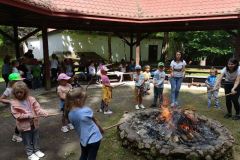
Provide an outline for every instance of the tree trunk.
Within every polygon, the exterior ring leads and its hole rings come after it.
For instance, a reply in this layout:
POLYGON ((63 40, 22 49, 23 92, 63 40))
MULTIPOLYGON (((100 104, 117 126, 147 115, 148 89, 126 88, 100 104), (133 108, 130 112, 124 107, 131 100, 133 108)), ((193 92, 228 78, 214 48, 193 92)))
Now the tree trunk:
POLYGON ((161 56, 160 61, 165 62, 167 54, 168 54, 169 42, 169 32, 164 32, 164 35, 162 45, 161 56))
POLYGON ((111 43, 111 36, 112 35, 108 34, 108 55, 109 53, 108 57, 108 61, 111 62, 112 62, 112 56, 111 43))

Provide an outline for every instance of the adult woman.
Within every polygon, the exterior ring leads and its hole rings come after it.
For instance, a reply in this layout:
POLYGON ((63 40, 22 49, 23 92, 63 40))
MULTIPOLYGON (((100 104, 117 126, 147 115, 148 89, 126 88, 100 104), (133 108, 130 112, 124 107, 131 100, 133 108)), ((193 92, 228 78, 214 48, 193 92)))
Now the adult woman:
POLYGON ((4 63, 2 67, 2 76, 6 84, 6 88, 8 85, 8 81, 9 83, 8 77, 11 72, 11 68, 10 61, 11 57, 8 55, 5 56, 3 62, 4 60, 4 63))
POLYGON ((228 113, 223 117, 228 118, 232 117, 232 103, 233 103, 236 113, 236 115, 232 118, 235 120, 239 120, 240 118, 239 111, 240 113, 240 106, 238 100, 240 93, 239 80, 240 82, 240 69, 238 60, 237 60, 234 58, 230 58, 228 61, 227 65, 223 69, 221 72, 221 74, 218 78, 216 83, 214 87, 214 90, 219 88, 220 86, 220 84, 224 76, 225 76, 224 89, 225 89, 226 101, 226 105, 228 113))
POLYGON ((185 70, 186 62, 183 60, 181 52, 176 52, 175 59, 171 61, 170 67, 171 67, 170 79, 171 87, 171 107, 178 106, 179 106, 178 98, 179 92, 183 78, 185 74, 185 70))

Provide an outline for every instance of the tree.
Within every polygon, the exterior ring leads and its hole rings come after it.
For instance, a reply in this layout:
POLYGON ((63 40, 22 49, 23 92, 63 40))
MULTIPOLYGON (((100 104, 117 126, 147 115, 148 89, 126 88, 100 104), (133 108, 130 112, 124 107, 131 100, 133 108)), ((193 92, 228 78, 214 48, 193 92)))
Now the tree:
POLYGON ((179 42, 182 43, 182 50, 185 54, 187 57, 191 57, 191 60, 198 60, 203 57, 208 57, 208 63, 215 66, 214 61, 217 57, 230 55, 233 53, 232 36, 228 33, 225 31, 199 31, 191 32, 193 31, 189 31, 187 32, 176 32, 172 35, 175 42, 179 44, 179 42))

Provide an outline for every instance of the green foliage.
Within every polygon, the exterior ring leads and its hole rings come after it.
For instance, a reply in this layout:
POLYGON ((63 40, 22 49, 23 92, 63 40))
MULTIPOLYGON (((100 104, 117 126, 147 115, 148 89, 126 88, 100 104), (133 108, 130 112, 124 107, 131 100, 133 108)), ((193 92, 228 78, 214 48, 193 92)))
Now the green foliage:
POLYGON ((213 54, 218 55, 225 55, 229 54, 233 52, 233 48, 231 42, 231 35, 224 31, 197 31, 193 32, 187 31, 189 32, 176 32, 172 35, 175 41, 179 43, 180 41, 183 45, 182 49, 185 53, 186 54, 190 56, 197 57, 208 56, 213 54))

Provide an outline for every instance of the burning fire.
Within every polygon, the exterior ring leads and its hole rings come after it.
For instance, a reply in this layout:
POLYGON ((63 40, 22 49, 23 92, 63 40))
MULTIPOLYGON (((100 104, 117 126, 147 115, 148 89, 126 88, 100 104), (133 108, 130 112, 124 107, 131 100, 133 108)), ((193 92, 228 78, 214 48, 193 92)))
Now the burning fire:
POLYGON ((163 107, 162 110, 162 114, 160 116, 160 120, 163 121, 169 122, 170 121, 172 116, 171 113, 167 107, 163 107))
POLYGON ((193 138, 192 133, 194 130, 194 126, 191 125, 198 123, 197 122, 197 120, 195 116, 194 111, 188 109, 183 111, 174 109, 176 110, 170 111, 172 110, 168 108, 169 104, 169 98, 168 100, 167 96, 164 96, 163 102, 161 106, 161 113, 157 118, 158 121, 162 123, 167 123, 169 127, 169 128, 176 129, 177 129, 182 132, 190 139, 192 139, 193 138), (173 116, 174 114, 174 112, 180 112, 185 116, 183 116, 184 118, 179 119, 178 123, 176 123, 173 116))
POLYGON ((189 125, 185 124, 181 124, 180 127, 182 129, 185 131, 190 131, 191 130, 189 125))
POLYGON ((171 120, 172 116, 172 115, 168 107, 169 103, 169 98, 168 100, 167 96, 164 95, 163 98, 163 102, 161 106, 162 111, 161 114, 160 114, 158 119, 161 121, 169 122, 171 120))

